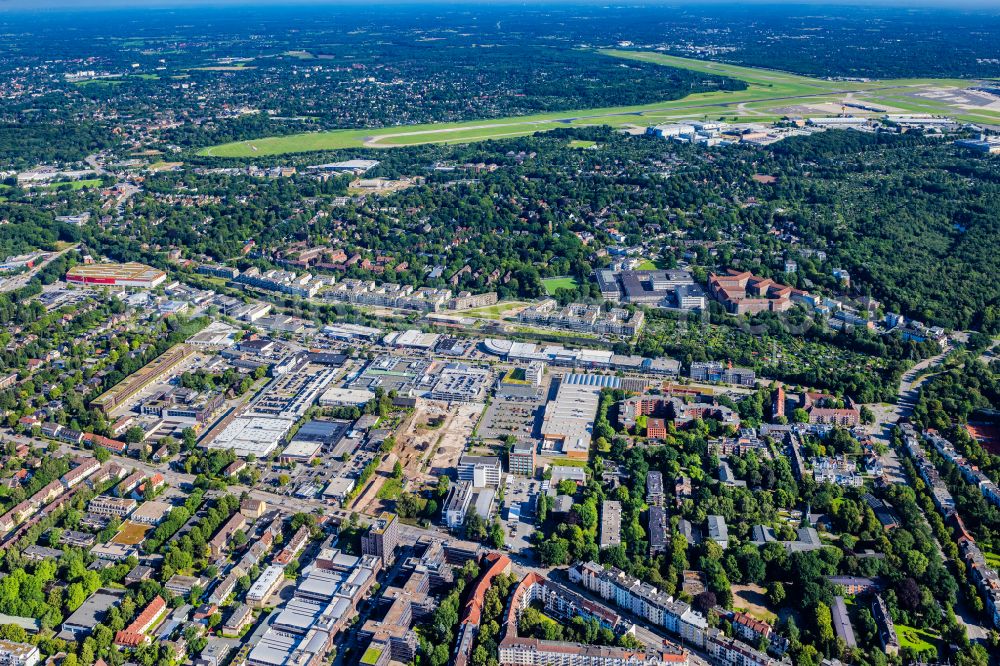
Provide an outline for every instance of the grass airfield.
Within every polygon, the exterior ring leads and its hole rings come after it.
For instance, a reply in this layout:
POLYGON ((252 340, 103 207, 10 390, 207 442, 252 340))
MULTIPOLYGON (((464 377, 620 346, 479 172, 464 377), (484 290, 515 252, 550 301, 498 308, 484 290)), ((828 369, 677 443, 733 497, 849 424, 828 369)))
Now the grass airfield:
POLYGON ((692 94, 680 99, 635 106, 565 111, 487 120, 391 127, 375 129, 343 129, 264 138, 223 144, 202 149, 199 155, 228 158, 247 158, 316 151, 357 148, 387 148, 436 143, 462 143, 528 135, 557 128, 607 125, 617 128, 634 128, 684 120, 723 119, 729 122, 770 122, 789 115, 808 116, 835 116, 845 109, 854 115, 878 116, 885 112, 947 115, 968 122, 1000 124, 1000 102, 986 106, 971 104, 962 92, 976 82, 956 79, 908 79, 877 81, 852 81, 820 79, 771 70, 677 57, 654 52, 603 50, 604 55, 728 77, 745 81, 749 87, 741 91, 717 91, 692 94), (857 105, 871 110, 842 105, 857 105))

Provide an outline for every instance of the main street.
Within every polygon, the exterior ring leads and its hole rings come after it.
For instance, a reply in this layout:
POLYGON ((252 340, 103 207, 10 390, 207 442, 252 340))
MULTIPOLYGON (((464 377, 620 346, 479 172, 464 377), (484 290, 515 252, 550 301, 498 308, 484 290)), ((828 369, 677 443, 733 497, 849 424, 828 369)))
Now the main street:
MULTIPOLYGON (((939 372, 939 367, 954 349, 950 343, 945 343, 940 353, 917 363, 901 376, 895 404, 889 405, 869 405, 876 417, 872 437, 885 445, 886 451, 881 460, 887 478, 894 484, 909 485, 910 481, 903 471, 897 451, 891 446, 893 429, 900 420, 908 418, 913 414, 922 387, 939 372)), ((965 628, 969 640, 984 642, 989 634, 989 629, 983 625, 978 616, 970 610, 960 596, 954 609, 958 620, 965 628)), ((947 562, 943 547, 935 537, 935 547, 942 561, 947 562)), ((985 360, 999 341, 994 342, 980 357, 985 360)))

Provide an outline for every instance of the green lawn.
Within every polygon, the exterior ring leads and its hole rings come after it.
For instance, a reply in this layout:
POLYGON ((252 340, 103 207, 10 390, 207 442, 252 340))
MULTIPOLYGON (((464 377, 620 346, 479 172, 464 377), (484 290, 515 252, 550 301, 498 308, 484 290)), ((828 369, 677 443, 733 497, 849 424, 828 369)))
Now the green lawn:
POLYGON ((1000 569, 1000 555, 987 551, 985 551, 984 554, 985 559, 988 565, 995 569, 1000 569))
POLYGON ((231 65, 212 65, 188 68, 188 71, 209 71, 230 72, 256 69, 256 66, 247 65, 246 63, 241 62, 231 65))
POLYGON ((572 140, 567 144, 569 148, 584 149, 588 149, 597 146, 597 144, 595 141, 581 140, 572 140))
POLYGON ((936 645, 940 638, 920 629, 900 624, 895 624, 901 647, 907 647, 920 652, 936 650, 936 645))
POLYGON ((124 81, 118 78, 112 79, 91 79, 74 82, 74 85, 78 87, 97 86, 103 85, 106 86, 113 86, 122 84, 124 81))
POLYGON ((550 458, 549 460, 551 464, 567 467, 579 467, 581 468, 588 467, 588 460, 574 459, 564 457, 559 458, 550 458))
POLYGON ((376 495, 380 499, 393 500, 398 498, 402 492, 402 484, 400 480, 393 478, 388 478, 383 484, 376 495))
POLYGON ((361 664, 370 665, 376 664, 382 653, 380 649, 373 647, 369 647, 365 652, 361 659, 361 664))
POLYGON ((566 288, 567 289, 573 289, 577 288, 578 284, 575 278, 567 276, 564 277, 548 278, 542 280, 544 288, 549 295, 554 295, 558 289, 566 288))
POLYGON ((645 259, 636 266, 636 270, 655 270, 658 268, 654 262, 650 260, 645 259))
POLYGON ((85 179, 83 180, 79 180, 53 183, 42 186, 40 189, 46 189, 55 190, 62 186, 69 185, 71 190, 78 190, 86 188, 99 187, 102 183, 102 179, 85 179))
MULTIPOLYGON (((977 109, 971 110, 950 106, 946 102, 912 96, 922 88, 944 86, 966 86, 968 82, 952 79, 911 79, 861 82, 831 81, 789 73, 665 55, 653 52, 601 50, 606 56, 652 63, 739 79, 748 83, 748 88, 741 91, 716 91, 693 94, 680 99, 633 106, 563 111, 485 120, 365 129, 342 129, 241 141, 204 148, 199 155, 229 158, 242 158, 302 152, 366 147, 381 148, 434 143, 459 143, 520 136, 567 127, 648 125, 685 119, 719 118, 767 121, 779 119, 786 107, 821 102, 836 102, 851 93, 857 101, 893 107, 901 110, 953 115, 959 120, 1000 123, 1000 113, 977 109)), ((253 68, 240 65, 195 68, 200 70, 230 71, 253 68)), ((590 147, 592 141, 570 141, 571 147, 590 147)))
POLYGON ((520 333, 532 336, 539 336, 533 341, 544 341, 553 339, 580 340, 599 340, 599 335, 592 333, 566 330, 555 328, 546 328, 527 326, 512 326, 513 333, 520 333))

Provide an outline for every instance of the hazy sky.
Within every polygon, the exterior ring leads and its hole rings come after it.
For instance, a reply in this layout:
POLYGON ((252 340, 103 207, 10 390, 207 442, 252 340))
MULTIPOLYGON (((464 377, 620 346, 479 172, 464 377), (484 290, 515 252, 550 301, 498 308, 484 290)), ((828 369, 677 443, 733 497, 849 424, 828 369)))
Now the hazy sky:
MULTIPOLYGON (((754 3, 774 5, 786 4, 831 6, 842 5, 870 6, 877 5, 900 7, 941 8, 953 9, 967 7, 1000 9, 1000 0, 833 0, 826 2, 819 0, 794 0, 790 3, 785 3, 780 0, 695 0, 545 0, 541 1, 527 0, 378 0, 379 4, 434 5, 518 5, 522 6, 563 4, 568 5, 578 4, 627 6, 632 5, 645 5, 686 6, 754 3)), ((75 9, 79 10, 117 8, 139 9, 143 8, 229 6, 248 6, 333 5, 347 5, 370 4, 361 0, 0 0, 0 9, 75 9)))

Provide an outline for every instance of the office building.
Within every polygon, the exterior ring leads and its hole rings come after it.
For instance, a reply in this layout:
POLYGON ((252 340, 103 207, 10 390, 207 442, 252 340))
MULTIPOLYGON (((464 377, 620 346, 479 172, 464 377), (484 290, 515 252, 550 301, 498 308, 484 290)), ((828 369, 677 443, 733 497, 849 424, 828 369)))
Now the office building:
POLYGON ((459 481, 467 481, 477 488, 488 487, 498 487, 501 481, 502 471, 499 457, 491 456, 477 456, 463 455, 458 462, 457 474, 459 481))
POLYGON ((449 494, 444 507, 443 512, 445 523, 449 529, 456 530, 460 528, 464 523, 467 512, 472 500, 473 494, 473 488, 470 482, 464 481, 458 481, 450 485, 449 494))
POLYGON ((755 386, 755 373, 752 369, 735 367, 716 361, 708 361, 706 362, 695 362, 691 364, 689 375, 692 380, 696 381, 717 382, 747 386, 755 386))
POLYGON ((536 445, 534 441, 518 441, 513 446, 510 451, 508 456, 510 473, 524 476, 533 477, 535 472, 536 458, 536 445))
POLYGON ((395 558, 395 551, 399 543, 399 522, 396 515, 388 512, 383 512, 372 522, 367 531, 362 537, 361 545, 363 554, 378 557, 381 561, 384 568, 390 566, 395 558))

